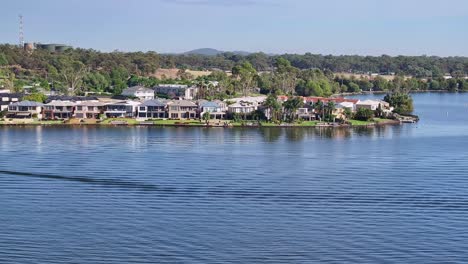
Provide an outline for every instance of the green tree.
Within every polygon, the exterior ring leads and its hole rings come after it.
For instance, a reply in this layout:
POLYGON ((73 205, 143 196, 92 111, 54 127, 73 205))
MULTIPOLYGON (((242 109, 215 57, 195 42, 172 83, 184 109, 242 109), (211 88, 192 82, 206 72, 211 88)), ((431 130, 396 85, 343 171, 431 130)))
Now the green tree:
POLYGON ((394 107, 394 112, 403 115, 412 113, 414 109, 413 102, 413 100, 409 94, 403 93, 395 93, 393 94, 388 94, 384 97, 384 101, 389 102, 390 106, 394 107))
POLYGON ((297 117, 297 113, 296 113, 299 108, 303 106, 303 101, 298 97, 291 97, 283 104, 287 117, 287 121, 292 122, 294 122, 295 121, 297 117))
POLYGON ((232 72, 233 76, 238 78, 239 79, 239 83, 241 86, 242 93, 245 97, 246 96, 251 92, 253 87, 252 86, 255 79, 253 78, 255 77, 257 73, 256 71, 250 63, 246 61, 244 61, 244 62, 233 67, 232 72))
POLYGON ((47 96, 42 93, 34 93, 27 95, 23 97, 23 100, 32 101, 43 103, 44 103, 47 98, 47 96))
POLYGON ((279 117, 281 113, 281 105, 278 101, 277 96, 274 94, 272 93, 268 95, 264 103, 264 106, 268 109, 269 115, 269 119, 275 122, 279 120, 279 117))

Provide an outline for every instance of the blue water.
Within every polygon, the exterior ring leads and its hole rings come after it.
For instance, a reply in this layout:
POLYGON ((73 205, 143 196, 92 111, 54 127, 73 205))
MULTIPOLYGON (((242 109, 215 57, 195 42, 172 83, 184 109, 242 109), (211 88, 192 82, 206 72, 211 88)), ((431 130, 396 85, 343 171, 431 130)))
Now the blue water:
POLYGON ((415 107, 421 118, 421 123, 373 128, 347 129, 248 129, 117 127, 0 127, 0 263, 325 263, 467 263, 468 252, 468 94, 415 94, 415 107))

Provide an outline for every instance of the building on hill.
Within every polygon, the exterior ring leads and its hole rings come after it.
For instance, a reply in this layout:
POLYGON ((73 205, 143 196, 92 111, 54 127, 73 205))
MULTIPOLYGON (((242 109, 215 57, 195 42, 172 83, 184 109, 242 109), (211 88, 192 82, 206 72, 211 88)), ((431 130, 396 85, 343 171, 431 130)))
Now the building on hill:
POLYGON ((165 95, 169 98, 179 98, 187 100, 191 100, 195 99, 198 93, 198 88, 196 87, 189 87, 188 85, 170 84, 162 84, 153 88, 156 94, 165 95))
POLYGON ((53 52, 57 53, 66 51, 67 50, 72 48, 71 46, 63 44, 53 44, 33 43, 25 43, 24 45, 24 49, 27 51, 32 51, 36 49, 40 49, 50 51, 48 52, 53 52))
POLYGON ((134 86, 125 89, 122 91, 122 95, 130 97, 135 97, 140 99, 141 100, 153 100, 155 97, 155 91, 152 89, 147 88, 142 86, 134 86))
POLYGON ((22 100, 23 95, 18 93, 0 93, 0 111, 4 111, 8 109, 8 105, 22 100))

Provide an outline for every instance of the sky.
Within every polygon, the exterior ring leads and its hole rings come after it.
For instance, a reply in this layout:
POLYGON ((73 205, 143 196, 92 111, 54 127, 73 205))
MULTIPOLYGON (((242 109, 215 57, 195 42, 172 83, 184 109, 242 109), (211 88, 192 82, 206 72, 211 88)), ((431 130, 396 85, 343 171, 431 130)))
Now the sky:
POLYGON ((182 52, 199 48, 214 48, 225 51, 243 51, 273 53, 303 53, 345 55, 413 55, 468 56, 468 1, 463 0, 259 0, 39 0, 4 0, 1 4, 4 11, 0 17, 0 43, 19 43, 19 14, 23 14, 25 42, 61 43, 104 51, 154 51, 162 53, 182 52))

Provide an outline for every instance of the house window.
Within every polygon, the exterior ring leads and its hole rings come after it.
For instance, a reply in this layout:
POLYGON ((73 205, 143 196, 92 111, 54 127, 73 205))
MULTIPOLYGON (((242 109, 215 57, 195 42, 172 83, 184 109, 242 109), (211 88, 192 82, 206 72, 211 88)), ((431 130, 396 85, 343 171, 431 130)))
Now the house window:
POLYGON ((140 107, 140 111, 146 111, 146 107, 140 107))
POLYGON ((171 118, 179 118, 179 114, 175 113, 171 113, 171 118))
POLYGON ((77 111, 82 111, 83 110, 83 106, 77 106, 77 111))

